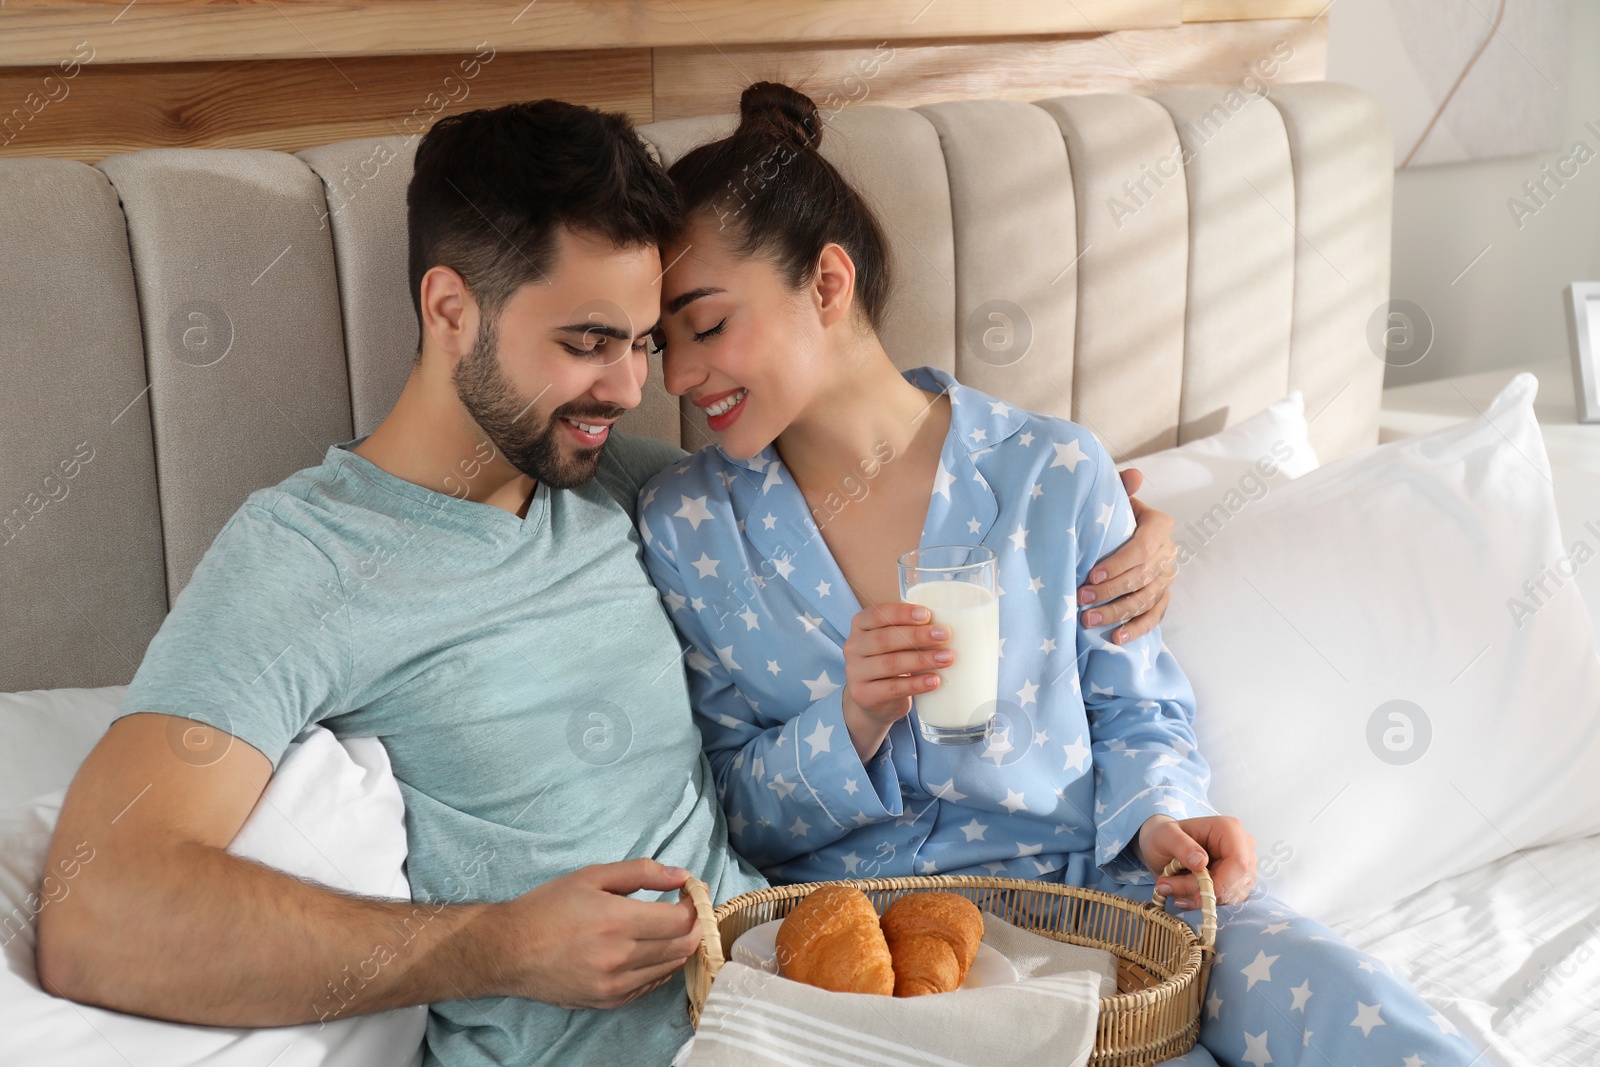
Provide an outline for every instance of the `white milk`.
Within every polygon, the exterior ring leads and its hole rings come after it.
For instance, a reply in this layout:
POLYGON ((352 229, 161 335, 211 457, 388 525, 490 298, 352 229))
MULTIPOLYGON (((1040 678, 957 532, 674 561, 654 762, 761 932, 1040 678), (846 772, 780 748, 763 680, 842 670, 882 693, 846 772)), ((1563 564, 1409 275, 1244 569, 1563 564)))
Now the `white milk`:
POLYGON ((948 628, 951 635, 948 646, 955 654, 955 663, 939 672, 943 679, 938 689, 915 696, 918 717, 928 725, 949 729, 980 725, 994 716, 998 685, 999 625, 998 600, 994 593, 976 583, 956 580, 937 580, 917 584, 906 590, 905 601, 930 608, 934 624, 948 628))

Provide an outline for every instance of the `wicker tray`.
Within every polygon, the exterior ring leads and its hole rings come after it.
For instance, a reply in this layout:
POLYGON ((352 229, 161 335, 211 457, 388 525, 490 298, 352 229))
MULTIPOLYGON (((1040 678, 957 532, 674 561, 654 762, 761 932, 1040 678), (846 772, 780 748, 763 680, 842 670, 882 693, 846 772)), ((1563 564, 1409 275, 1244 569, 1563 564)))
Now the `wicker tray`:
MULTIPOLYGON (((1216 901, 1211 877, 1198 871, 1203 924, 1198 938, 1185 921, 1166 912, 1160 897, 1147 904, 1099 891, 1029 880, 968 876, 909 877, 842 881, 863 890, 880 914, 896 897, 922 889, 956 892, 1017 926, 1060 941, 1106 949, 1118 959, 1118 994, 1101 998, 1091 1067, 1143 1067, 1187 1052, 1196 1042, 1216 934, 1216 901)), ((752 927, 786 916, 798 900, 824 883, 797 884, 745 893, 714 909, 704 884, 693 878, 683 889, 699 912, 704 933, 702 945, 686 966, 691 1021, 698 1027, 699 1016, 725 958, 723 949, 752 927)), ((1184 868, 1174 861, 1164 873, 1172 874, 1184 868)))

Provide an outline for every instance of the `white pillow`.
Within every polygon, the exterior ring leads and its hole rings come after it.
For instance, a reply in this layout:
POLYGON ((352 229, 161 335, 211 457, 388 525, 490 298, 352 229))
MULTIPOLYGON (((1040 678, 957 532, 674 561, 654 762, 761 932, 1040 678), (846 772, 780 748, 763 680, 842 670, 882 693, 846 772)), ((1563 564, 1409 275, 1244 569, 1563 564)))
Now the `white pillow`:
POLYGON ((119 712, 127 685, 91 689, 65 688, 0 694, 0 810, 68 786, 78 767, 119 712))
POLYGON ((1196 692, 1199 745, 1214 771, 1211 798, 1217 810, 1240 817, 1258 840, 1264 885, 1300 909, 1331 923, 1373 912, 1416 890, 1520 849, 1600 831, 1600 672, 1592 623, 1577 592, 1558 528, 1545 451, 1532 406, 1538 381, 1525 372, 1512 380, 1481 417, 1426 436, 1375 447, 1296 479, 1237 512, 1181 569, 1161 631, 1196 692), (1545 592, 1533 599, 1526 584, 1544 580, 1545 592))
MULTIPOLYGON (((0 972, 0 1063, 153 1067, 264 1067, 368 1067, 372 1064, 420 1064, 427 1013, 426 1005, 302 1026, 255 1029, 207 1027, 164 1022, 78 1004, 46 994, 37 986, 34 915, 70 895, 74 878, 94 877, 93 841, 76 854, 81 862, 42 882, 46 853, 65 792, 58 791, 0 812, 0 937, 6 966, 0 972)), ((347 891, 402 900, 411 899, 403 867, 406 854, 402 799, 382 743, 372 737, 338 742, 327 729, 313 725, 294 742, 228 851, 347 891)))
POLYGON ((1216 434, 1119 464, 1117 469, 1138 468, 1146 479, 1138 494, 1140 500, 1174 517, 1173 540, 1180 545, 1180 557, 1186 544, 1192 552, 1206 540, 1206 530, 1282 483, 1316 469, 1319 461, 1310 443, 1302 393, 1298 389, 1250 418, 1216 434))

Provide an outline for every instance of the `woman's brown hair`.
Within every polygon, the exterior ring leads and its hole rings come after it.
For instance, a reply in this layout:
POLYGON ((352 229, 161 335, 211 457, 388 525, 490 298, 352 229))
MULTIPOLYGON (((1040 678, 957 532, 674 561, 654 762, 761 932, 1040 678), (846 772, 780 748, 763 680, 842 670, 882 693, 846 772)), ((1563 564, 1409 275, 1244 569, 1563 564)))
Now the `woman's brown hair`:
POLYGON ((820 253, 827 243, 837 243, 848 253, 856 268, 854 299, 874 329, 880 326, 890 284, 887 245, 872 210, 836 169, 818 151, 824 127, 815 102, 783 83, 757 82, 742 92, 739 126, 729 137, 694 148, 668 170, 683 203, 685 219, 710 211, 736 234, 735 250, 742 255, 764 255, 772 260, 791 286, 798 289, 812 281, 820 253))

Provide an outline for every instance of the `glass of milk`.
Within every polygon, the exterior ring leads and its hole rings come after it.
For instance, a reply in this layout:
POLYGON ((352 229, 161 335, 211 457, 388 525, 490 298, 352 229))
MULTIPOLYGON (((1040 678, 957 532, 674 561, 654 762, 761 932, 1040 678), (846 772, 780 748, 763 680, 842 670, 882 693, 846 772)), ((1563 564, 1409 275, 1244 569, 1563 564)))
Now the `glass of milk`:
POLYGON ((929 742, 942 745, 965 745, 984 741, 989 736, 997 705, 999 644, 996 554, 985 546, 934 546, 906 553, 898 559, 902 600, 930 608, 933 623, 950 630, 949 648, 955 653, 955 663, 939 671, 942 681, 937 689, 914 696, 920 734, 929 742))

